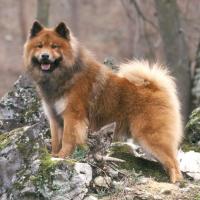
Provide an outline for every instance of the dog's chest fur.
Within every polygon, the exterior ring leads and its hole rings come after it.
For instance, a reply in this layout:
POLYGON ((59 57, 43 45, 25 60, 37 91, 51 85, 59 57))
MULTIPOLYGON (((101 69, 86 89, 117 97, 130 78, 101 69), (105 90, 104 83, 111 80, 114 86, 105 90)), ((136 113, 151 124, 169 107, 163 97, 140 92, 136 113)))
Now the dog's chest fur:
POLYGON ((62 97, 57 100, 55 102, 53 106, 53 108, 58 116, 59 115, 61 114, 66 110, 67 106, 67 101, 68 101, 67 97, 62 97))
POLYGON ((51 120, 52 118, 57 121, 60 126, 62 127, 63 125, 62 113, 66 110, 68 101, 68 98, 63 96, 63 97, 60 98, 55 101, 54 103, 50 104, 50 103, 45 101, 45 100, 42 101, 42 105, 46 116, 47 116, 48 120, 51 120))

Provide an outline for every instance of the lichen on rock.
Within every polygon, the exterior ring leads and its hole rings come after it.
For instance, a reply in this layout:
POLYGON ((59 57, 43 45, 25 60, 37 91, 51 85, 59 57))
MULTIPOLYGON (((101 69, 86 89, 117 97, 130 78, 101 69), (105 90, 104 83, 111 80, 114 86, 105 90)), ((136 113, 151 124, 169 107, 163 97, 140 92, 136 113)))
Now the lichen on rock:
MULTIPOLYGON (((30 80, 23 76, 15 83, 13 90, 4 96, 0 103, 0 155, 0 199, 20 199, 24 200, 29 199, 83 199, 88 191, 88 186, 92 176, 92 168, 86 163, 78 163, 60 159, 52 159, 52 158, 48 151, 50 146, 50 135, 48 123, 41 108, 40 102, 36 94, 35 89, 30 80), (81 168, 86 170, 77 170, 81 168)), ((83 155, 79 153, 79 161, 83 155)))
POLYGON ((45 142, 44 137, 46 133, 41 130, 42 125, 38 123, 28 127, 19 128, 6 134, 10 142, 0 151, 0 164, 1 168, 0 177, 0 186, 1 184, 0 196, 6 194, 6 199, 30 199, 28 198, 37 199, 79 199, 76 196, 83 198, 86 194, 88 190, 87 188, 88 184, 91 180, 92 174, 92 169, 87 163, 79 163, 79 168, 88 169, 85 174, 81 171, 76 170, 76 163, 72 165, 64 159, 53 159, 47 150, 47 144, 45 142))
POLYGON ((40 119, 43 118, 43 113, 41 108, 40 101, 36 94, 35 88, 29 79, 25 76, 21 76, 17 82, 14 85, 13 89, 9 92, 1 99, 0 104, 0 133, 11 130, 15 128, 20 127, 27 125, 31 125, 35 123, 40 122, 40 119))

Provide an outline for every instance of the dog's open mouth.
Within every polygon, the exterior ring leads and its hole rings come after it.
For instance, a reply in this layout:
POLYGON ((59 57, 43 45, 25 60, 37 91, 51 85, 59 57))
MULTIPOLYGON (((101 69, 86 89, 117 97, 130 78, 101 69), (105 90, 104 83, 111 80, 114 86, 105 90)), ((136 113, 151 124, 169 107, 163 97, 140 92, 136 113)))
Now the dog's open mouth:
POLYGON ((43 71, 47 71, 50 70, 51 66, 51 64, 41 64, 41 68, 43 71))
POLYGON ((33 57, 32 59, 32 63, 35 64, 33 65, 39 67, 41 71, 42 70, 44 72, 51 72, 55 70, 60 64, 61 60, 62 62, 62 57, 59 58, 54 60, 53 62, 49 60, 43 60, 39 61, 36 57, 33 57))

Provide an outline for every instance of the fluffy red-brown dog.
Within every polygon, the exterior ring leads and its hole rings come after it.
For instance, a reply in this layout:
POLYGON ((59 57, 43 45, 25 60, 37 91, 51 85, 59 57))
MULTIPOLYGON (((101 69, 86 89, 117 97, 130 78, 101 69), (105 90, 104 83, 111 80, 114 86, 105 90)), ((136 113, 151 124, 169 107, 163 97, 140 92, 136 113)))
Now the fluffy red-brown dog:
POLYGON ((175 182, 181 179, 181 174, 176 157, 178 146, 181 140, 182 134, 182 125, 180 113, 180 107, 176 92, 175 84, 172 78, 166 69, 157 64, 150 64, 144 61, 133 61, 129 63, 121 65, 118 74, 114 73, 95 59, 87 50, 78 43, 64 23, 60 23, 56 28, 52 29, 45 28, 39 22, 34 22, 30 34, 30 36, 24 47, 24 61, 26 69, 35 82, 43 103, 44 109, 50 123, 52 142, 52 155, 63 158, 69 155, 73 151, 77 144, 82 144, 86 142, 88 126, 94 130, 99 128, 104 125, 115 121, 117 125, 115 135, 115 139, 119 138, 122 134, 130 134, 140 144, 157 159, 161 162, 169 174, 171 182, 175 182))

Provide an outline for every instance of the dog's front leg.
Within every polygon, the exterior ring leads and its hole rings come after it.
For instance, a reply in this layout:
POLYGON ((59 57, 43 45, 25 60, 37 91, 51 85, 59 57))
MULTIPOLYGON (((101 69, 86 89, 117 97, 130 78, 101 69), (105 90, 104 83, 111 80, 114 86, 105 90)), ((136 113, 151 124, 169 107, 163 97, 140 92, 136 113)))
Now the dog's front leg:
POLYGON ((81 117, 75 113, 71 113, 69 112, 63 115, 64 123, 64 128, 62 142, 62 147, 58 154, 58 157, 63 158, 70 155, 73 151, 75 148, 77 144, 83 144, 86 142, 87 136, 87 122, 86 118, 82 117, 81 117))
POLYGON ((51 152, 52 156, 56 156, 58 152, 59 152, 61 148, 62 134, 62 129, 54 118, 51 118, 49 121, 50 124, 51 138, 52 154, 51 152))

